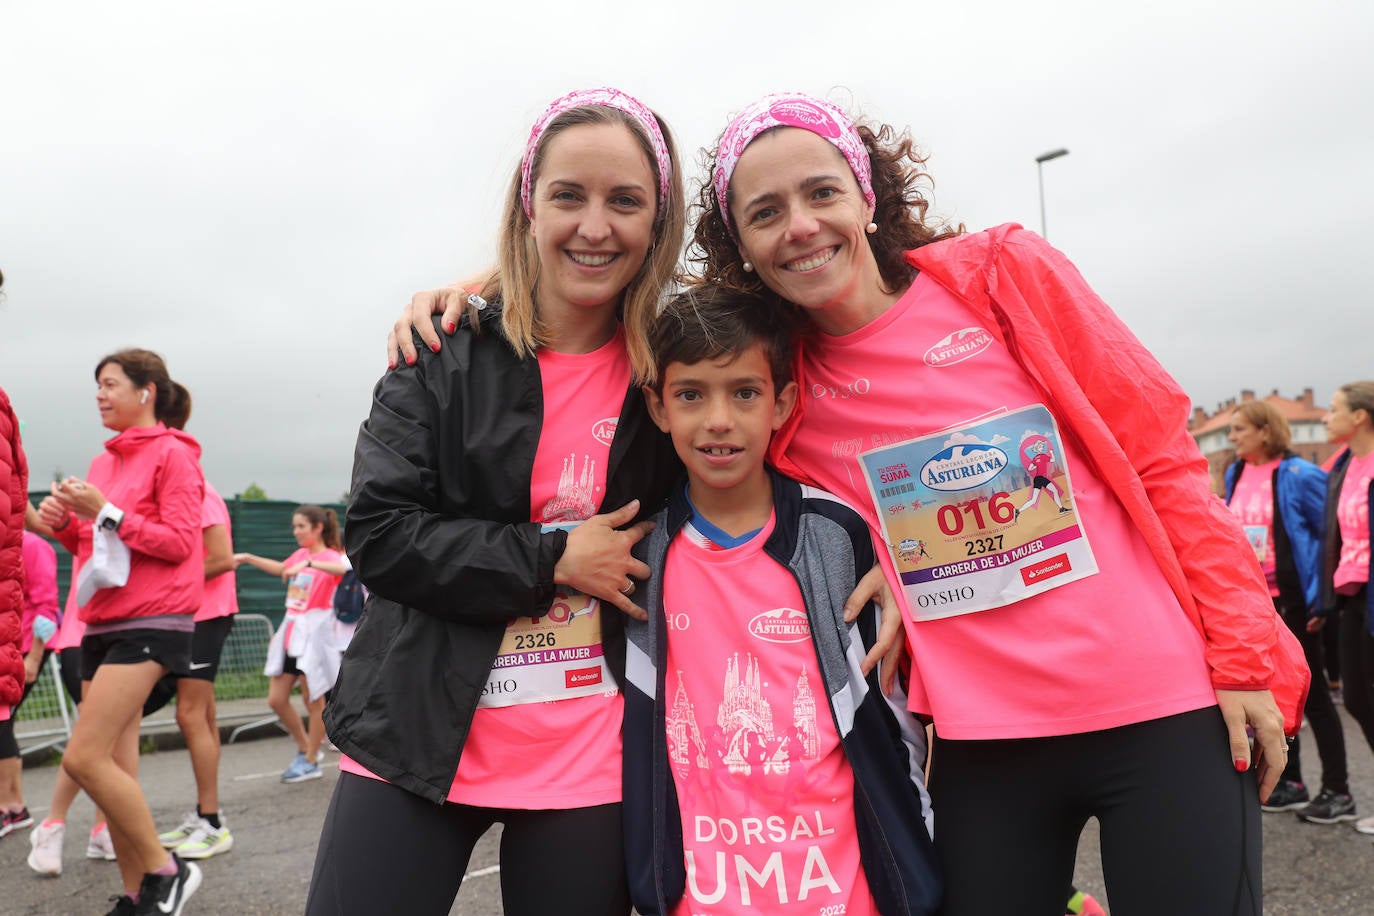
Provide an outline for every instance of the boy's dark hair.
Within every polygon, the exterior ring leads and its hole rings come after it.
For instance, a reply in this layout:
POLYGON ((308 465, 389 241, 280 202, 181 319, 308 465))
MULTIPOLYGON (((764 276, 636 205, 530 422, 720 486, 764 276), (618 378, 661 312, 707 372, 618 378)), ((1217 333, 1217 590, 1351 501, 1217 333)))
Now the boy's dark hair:
POLYGON ((672 363, 693 364, 703 360, 738 355, 754 344, 761 345, 770 367, 775 392, 791 381, 798 317, 773 297, 716 284, 699 284, 671 297, 650 328, 649 340, 656 366, 655 391, 662 394, 665 369, 672 363))

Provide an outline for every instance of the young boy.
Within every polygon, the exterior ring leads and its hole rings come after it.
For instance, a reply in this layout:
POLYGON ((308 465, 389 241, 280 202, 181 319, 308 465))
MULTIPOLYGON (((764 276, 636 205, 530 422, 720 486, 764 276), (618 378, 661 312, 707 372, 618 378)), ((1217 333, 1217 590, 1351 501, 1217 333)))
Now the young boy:
POLYGON ((624 724, 624 816, 632 900, 642 914, 928 914, 940 904, 941 883, 928 830, 930 805, 922 783, 926 736, 900 696, 885 697, 878 688, 878 671, 863 677, 859 665, 877 633, 878 613, 871 605, 850 625, 843 620, 843 603, 875 559, 868 529, 858 514, 828 494, 781 476, 763 463, 769 440, 795 407, 798 386, 790 378, 791 322, 778 308, 749 294, 722 288, 701 288, 676 297, 660 316, 651 337, 658 368, 657 383, 644 389, 653 421, 670 436, 688 474, 641 545, 652 572, 645 594, 648 622, 629 621, 624 724))

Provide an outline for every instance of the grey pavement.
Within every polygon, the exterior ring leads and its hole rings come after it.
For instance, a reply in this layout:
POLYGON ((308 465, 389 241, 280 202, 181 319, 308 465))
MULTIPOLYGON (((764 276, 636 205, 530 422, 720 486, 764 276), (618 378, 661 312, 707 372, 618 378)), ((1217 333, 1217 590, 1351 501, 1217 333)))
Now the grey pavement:
MULTIPOLYGON (((297 914, 302 913, 321 824, 337 774, 337 754, 329 754, 322 779, 294 785, 281 784, 279 775, 294 753, 294 745, 284 735, 225 745, 221 767, 221 808, 234 837, 234 850, 201 863, 205 883, 186 908, 186 914, 297 914)), ((1264 815, 1266 915, 1374 914, 1374 841, 1353 831, 1349 825, 1319 826, 1299 822, 1292 814, 1264 815)), ((0 840, 0 912, 8 916, 100 914, 109 910, 108 897, 120 891, 115 863, 87 860, 83 853, 94 810, 83 795, 69 815, 64 872, 60 878, 41 878, 28 870, 29 831, 20 831, 0 840)), ((143 755, 140 778, 160 829, 170 829, 194 803, 194 784, 185 750, 161 750, 143 755)), ((478 844, 451 914, 493 916, 501 913, 496 830, 478 844)), ((1344 713, 1354 794, 1364 813, 1374 814, 1374 759, 1355 725, 1344 713)), ((1105 901, 1095 823, 1090 823, 1080 846, 1076 883, 1105 901)), ((32 766, 24 770, 25 797, 36 819, 46 814, 56 767, 32 766)), ((1320 778, 1314 743, 1304 731, 1304 766, 1312 786, 1320 778)), ((1185 900, 1175 912, 1189 913, 1185 900)))

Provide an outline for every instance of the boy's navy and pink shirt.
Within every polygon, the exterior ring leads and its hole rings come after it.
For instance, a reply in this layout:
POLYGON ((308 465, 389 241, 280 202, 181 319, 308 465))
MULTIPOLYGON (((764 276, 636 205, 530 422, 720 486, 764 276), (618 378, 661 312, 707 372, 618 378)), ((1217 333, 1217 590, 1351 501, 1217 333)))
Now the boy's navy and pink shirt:
POLYGON ((922 781, 925 733, 904 707, 904 697, 886 698, 859 665, 876 636, 877 611, 870 605, 852 625, 843 620, 843 605, 859 578, 873 563, 872 547, 859 514, 830 495, 773 473, 774 513, 767 526, 744 543, 724 550, 700 534, 685 492, 679 488, 643 545, 643 557, 653 571, 643 595, 651 619, 627 624, 624 746, 626 847, 633 903, 644 914, 849 912, 933 913, 941 890, 928 830, 930 810, 922 781))

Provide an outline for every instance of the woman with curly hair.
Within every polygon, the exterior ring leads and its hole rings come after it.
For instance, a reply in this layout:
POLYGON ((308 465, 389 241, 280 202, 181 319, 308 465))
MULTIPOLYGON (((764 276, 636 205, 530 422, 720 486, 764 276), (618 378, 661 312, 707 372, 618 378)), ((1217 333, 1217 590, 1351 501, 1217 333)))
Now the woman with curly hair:
POLYGON ((805 95, 780 94, 759 99, 733 120, 719 139, 698 204, 694 257, 706 281, 773 293, 810 319, 799 359, 804 411, 773 442, 777 466, 852 501, 884 542, 889 581, 899 588, 912 659, 911 708, 934 719, 932 794, 949 914, 1062 913, 1080 831, 1089 816, 1101 822, 1104 870, 1114 913, 1261 912, 1259 795, 1267 795, 1285 764, 1284 731, 1295 732, 1307 675, 1299 648, 1274 611, 1252 550, 1226 508, 1210 496, 1207 471, 1184 425, 1191 401, 1062 255, 1037 236, 1011 224, 971 235, 927 219, 923 164, 909 137, 885 126, 856 125, 837 107, 805 95), (1030 481, 1005 450, 1031 434, 1057 441, 1055 482, 1071 496, 1066 513, 1015 514, 1030 481), (935 557, 919 565, 904 553, 898 531, 929 531, 935 557))

